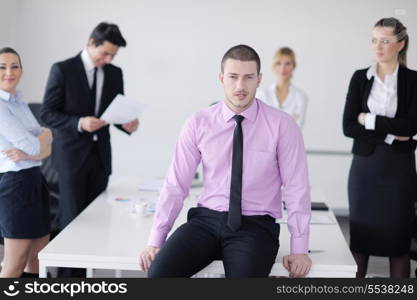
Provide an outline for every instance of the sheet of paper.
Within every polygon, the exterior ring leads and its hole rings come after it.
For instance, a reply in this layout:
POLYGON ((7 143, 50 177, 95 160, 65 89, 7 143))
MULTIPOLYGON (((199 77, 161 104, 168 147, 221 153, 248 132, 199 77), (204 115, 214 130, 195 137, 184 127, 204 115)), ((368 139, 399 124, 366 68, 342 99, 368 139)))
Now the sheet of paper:
POLYGON ((123 124, 131 121, 141 116, 147 105, 132 99, 129 99, 123 95, 118 94, 113 100, 104 113, 102 114, 100 118, 110 124, 123 124))

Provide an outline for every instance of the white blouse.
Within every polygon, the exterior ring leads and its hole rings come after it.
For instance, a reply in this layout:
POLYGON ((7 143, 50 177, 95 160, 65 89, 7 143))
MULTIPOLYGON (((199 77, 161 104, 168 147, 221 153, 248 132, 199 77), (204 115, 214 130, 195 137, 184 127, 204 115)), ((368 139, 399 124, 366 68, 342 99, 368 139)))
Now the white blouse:
POLYGON ((275 91, 276 89, 276 83, 269 85, 269 87, 261 89, 258 89, 256 97, 269 105, 279 109, 291 115, 295 119, 295 116, 299 117, 296 120, 296 121, 300 128, 302 128, 304 124, 305 120, 306 109, 308 98, 305 92, 291 84, 289 88, 289 92, 287 97, 282 105, 279 104, 278 98, 275 91))
MULTIPOLYGON (((18 92, 14 95, 0 89, 0 150, 16 148, 30 155, 35 155, 39 154, 40 148, 40 143, 37 137, 42 133, 42 129, 30 110, 27 104, 22 100, 22 96, 20 92, 18 92)), ((11 171, 18 171, 41 165, 41 161, 29 160, 12 161, 0 152, 0 173, 3 173, 11 171)))
MULTIPOLYGON (((376 65, 372 65, 367 72, 367 77, 369 81, 374 76, 374 81, 367 102, 370 112, 366 115, 365 122, 365 128, 369 130, 375 130, 375 125, 376 115, 389 117, 390 118, 394 118, 397 110, 398 99, 397 98, 397 81, 399 65, 397 64, 395 71, 391 74, 387 74, 383 80, 380 79, 376 73, 376 65)), ((394 135, 388 134, 385 140, 386 143, 390 144, 394 141, 395 137, 394 135)))

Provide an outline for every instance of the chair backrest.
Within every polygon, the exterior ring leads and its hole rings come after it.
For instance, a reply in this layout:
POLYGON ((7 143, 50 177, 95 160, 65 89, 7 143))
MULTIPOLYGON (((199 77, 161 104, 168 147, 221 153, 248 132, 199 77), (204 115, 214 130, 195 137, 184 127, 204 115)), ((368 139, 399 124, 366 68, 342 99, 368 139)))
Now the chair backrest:
MULTIPOLYGON (((52 163, 51 156, 45 158, 42 162, 41 170, 52 192, 58 193, 58 174, 52 167, 52 163)), ((28 105, 33 114, 37 120, 40 124, 40 125, 45 127, 45 125, 40 118, 40 113, 41 103, 29 103, 28 105)))
POLYGON ((46 127, 45 125, 40 118, 40 109, 42 104, 40 103, 28 103, 28 105, 33 114, 41 126, 46 127))
MULTIPOLYGON (((42 160, 41 171, 48 185, 50 194, 50 200, 49 202, 50 206, 51 228, 51 239, 56 236, 59 232, 59 196, 58 172, 53 169, 51 156, 50 156, 42 160)), ((41 126, 46 127, 40 118, 40 113, 41 103, 29 103, 28 105, 33 114, 41 126)))

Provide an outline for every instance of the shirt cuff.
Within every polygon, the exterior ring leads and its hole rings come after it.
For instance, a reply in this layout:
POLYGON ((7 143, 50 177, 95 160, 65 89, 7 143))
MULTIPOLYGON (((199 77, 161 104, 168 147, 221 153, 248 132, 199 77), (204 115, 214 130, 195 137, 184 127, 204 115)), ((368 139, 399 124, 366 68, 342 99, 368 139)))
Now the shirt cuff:
POLYGON ((293 254, 307 254, 308 252, 308 243, 309 237, 307 236, 303 236, 305 237, 299 237, 295 238, 291 237, 290 246, 290 253, 293 254))
POLYGON ((148 241, 148 245, 151 246, 159 248, 163 247, 162 246, 165 242, 167 235, 167 233, 159 232, 156 230, 152 230, 148 241))
POLYGON ((83 118, 82 117, 80 118, 79 119, 77 128, 80 133, 84 132, 83 131, 81 127, 81 123, 83 118))
POLYGON ((390 144, 390 145, 394 142, 395 138, 395 135, 389 134, 388 134, 385 139, 385 141, 384 139, 385 143, 390 144))
POLYGON ((375 126, 376 116, 375 114, 367 113, 365 119, 365 129, 370 130, 375 130, 375 126))
POLYGON ((414 135, 412 139, 415 140, 417 140, 417 135, 414 135))

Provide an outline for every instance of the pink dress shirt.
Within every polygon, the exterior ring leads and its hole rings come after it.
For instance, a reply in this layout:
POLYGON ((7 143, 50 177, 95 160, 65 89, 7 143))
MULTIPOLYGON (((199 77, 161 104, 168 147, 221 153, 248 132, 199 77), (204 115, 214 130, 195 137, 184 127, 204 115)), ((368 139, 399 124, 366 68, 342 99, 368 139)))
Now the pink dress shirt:
MULTIPOLYGON (((269 215, 275 218, 282 218, 281 201, 285 201, 288 215, 287 223, 291 237, 291 253, 308 253, 309 225, 311 212, 308 173, 306 155, 301 131, 292 117, 256 99, 241 115, 245 117, 242 123, 243 137, 243 168, 242 215, 269 215)), ((236 114, 222 102, 194 114, 186 121, 177 142, 173 160, 170 166, 160 195, 148 244, 155 247, 161 247, 178 215, 188 194, 196 170, 201 161, 203 168, 204 187, 196 205, 221 212, 228 211, 231 176, 232 150, 233 132, 236 124, 232 117, 236 114)))

